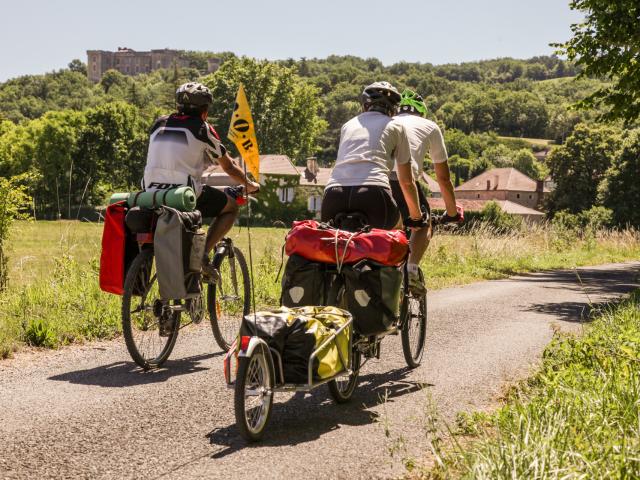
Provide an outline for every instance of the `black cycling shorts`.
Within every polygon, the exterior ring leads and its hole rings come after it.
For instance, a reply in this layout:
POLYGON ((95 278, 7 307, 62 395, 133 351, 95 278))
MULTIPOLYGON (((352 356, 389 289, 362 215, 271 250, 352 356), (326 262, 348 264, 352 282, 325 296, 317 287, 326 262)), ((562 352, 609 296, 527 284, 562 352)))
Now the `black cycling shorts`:
MULTIPOLYGON (((403 220, 409 217, 409 211, 400 183, 396 180, 391 180, 390 182, 393 198, 397 204, 403 220)), ((423 212, 426 212, 429 218, 431 215, 430 207, 427 200, 423 189, 417 180, 415 183, 418 193, 420 207, 423 212)))
POLYGON ((389 188, 378 186, 336 186, 326 190, 323 197, 321 209, 321 221, 326 222, 333 220, 338 213, 352 213, 359 212, 367 216, 369 224, 372 228, 393 229, 399 222, 399 211, 389 188))
POLYGON ((203 218, 213 218, 218 216, 227 204, 229 197, 222 191, 210 186, 204 185, 196 203, 196 209, 200 211, 203 218))

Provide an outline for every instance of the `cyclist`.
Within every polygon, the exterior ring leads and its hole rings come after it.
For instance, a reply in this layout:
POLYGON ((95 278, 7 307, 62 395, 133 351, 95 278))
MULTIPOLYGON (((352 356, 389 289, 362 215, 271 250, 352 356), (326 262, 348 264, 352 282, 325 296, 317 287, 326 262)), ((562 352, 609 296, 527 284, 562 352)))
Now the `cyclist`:
MULTIPOLYGON (((418 94, 408 89, 401 94, 399 113, 394 120, 404 127, 410 146, 412 154, 412 168, 419 196, 419 202, 422 209, 430 216, 430 209, 422 189, 417 181, 423 170, 423 162, 428 151, 434 166, 437 180, 441 190, 446 209, 443 219, 444 222, 458 222, 463 219, 457 211, 454 191, 447 161, 447 153, 442 134, 440 129, 436 123, 425 118, 427 109, 422 97, 418 94)), ((422 294, 426 293, 424 278, 419 265, 431 239, 432 230, 430 220, 425 226, 413 232, 410 241, 410 255, 408 260, 409 282, 410 289, 417 294, 422 294)), ((408 208, 399 180, 399 172, 392 172, 390 176, 392 194, 403 215, 407 216, 408 208)))
POLYGON ((213 98, 209 89, 200 83, 189 82, 180 86, 176 92, 176 113, 158 118, 151 129, 147 161, 144 171, 143 188, 147 190, 174 188, 178 186, 191 186, 198 196, 196 207, 202 214, 203 218, 213 218, 207 233, 203 272, 208 281, 215 281, 218 275, 214 267, 210 264, 209 253, 231 228, 238 214, 238 207, 236 201, 221 191, 209 186, 200 184, 203 171, 211 164, 216 163, 233 179, 246 187, 248 194, 259 191, 259 185, 246 177, 244 173, 229 155, 214 128, 207 122, 208 110, 213 98))
POLYGON ((398 208, 390 190, 389 175, 397 162, 398 181, 407 207, 407 217, 418 224, 423 218, 412 172, 410 158, 411 154, 408 140, 401 123, 392 120, 401 98, 397 89, 387 82, 374 82, 365 88, 361 97, 363 112, 342 125, 339 147, 336 161, 325 190, 321 207, 321 221, 331 221, 338 213, 360 212, 366 215, 371 226, 376 228, 389 229, 395 228, 400 220, 398 208))

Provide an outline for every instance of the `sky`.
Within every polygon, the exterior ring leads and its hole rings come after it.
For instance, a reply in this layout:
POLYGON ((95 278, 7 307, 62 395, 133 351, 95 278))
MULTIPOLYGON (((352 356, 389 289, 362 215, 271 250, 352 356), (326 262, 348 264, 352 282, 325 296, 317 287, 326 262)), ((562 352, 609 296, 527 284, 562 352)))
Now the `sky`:
POLYGON ((321 58, 331 54, 346 54, 377 58, 388 65, 402 60, 435 64, 452 63, 501 57, 523 58, 554 53, 548 43, 566 41, 570 35, 570 25, 580 20, 580 14, 569 9, 567 0, 407 0, 403 1, 353 0, 269 0, 220 1, 118 0, 0 0, 0 81, 26 74, 43 73, 65 67, 74 57, 86 62, 86 49, 116 50, 118 46, 139 50, 170 48, 192 50, 227 51, 262 59, 321 58))

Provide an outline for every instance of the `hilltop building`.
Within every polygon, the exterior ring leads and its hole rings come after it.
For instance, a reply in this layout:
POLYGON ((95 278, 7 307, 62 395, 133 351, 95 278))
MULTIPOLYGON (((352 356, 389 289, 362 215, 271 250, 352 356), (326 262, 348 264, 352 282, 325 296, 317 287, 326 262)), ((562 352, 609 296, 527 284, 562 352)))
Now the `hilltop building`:
MULTIPOLYGON (((87 50, 87 74, 90 81, 99 82, 106 71, 110 69, 114 69, 125 75, 135 75, 152 71, 163 68, 170 68, 176 65, 180 67, 189 67, 189 60, 183 57, 183 51, 168 49, 159 49, 148 51, 137 51, 124 47, 118 47, 117 51, 87 50)), ((212 57, 207 60, 207 70, 210 74, 220 67, 220 58, 212 57)))

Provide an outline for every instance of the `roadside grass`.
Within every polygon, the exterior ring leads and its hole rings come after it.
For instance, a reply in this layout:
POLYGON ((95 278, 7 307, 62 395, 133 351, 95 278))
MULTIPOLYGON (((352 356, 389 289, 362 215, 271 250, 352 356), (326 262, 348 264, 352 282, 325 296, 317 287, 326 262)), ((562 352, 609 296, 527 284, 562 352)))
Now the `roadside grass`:
MULTIPOLYGON (((120 331, 120 298, 100 291, 97 280, 102 228, 102 224, 68 221, 17 222, 10 242, 9 289, 0 295, 0 358, 8 356, 22 345, 55 348, 62 345, 118 335, 120 331)), ((592 233, 580 236, 573 233, 559 232, 547 226, 533 227, 526 231, 504 234, 482 224, 469 234, 454 234, 444 230, 436 233, 422 264, 429 288, 434 289, 486 279, 496 279, 523 272, 629 260, 640 258, 640 235, 634 231, 592 233)), ((280 285, 276 278, 282 259, 282 248, 287 228, 253 228, 252 241, 257 307, 279 304, 280 285)), ((234 227, 230 235, 249 260, 247 229, 234 227)))
POLYGON ((640 478, 640 290, 621 303, 603 309, 581 335, 557 334, 544 352, 542 366, 537 374, 512 388, 506 398, 506 404, 493 414, 461 414, 457 432, 447 445, 438 439, 434 442, 435 466, 420 472, 413 471, 411 477, 438 479, 450 478, 503 479, 591 478, 608 479, 640 478))

